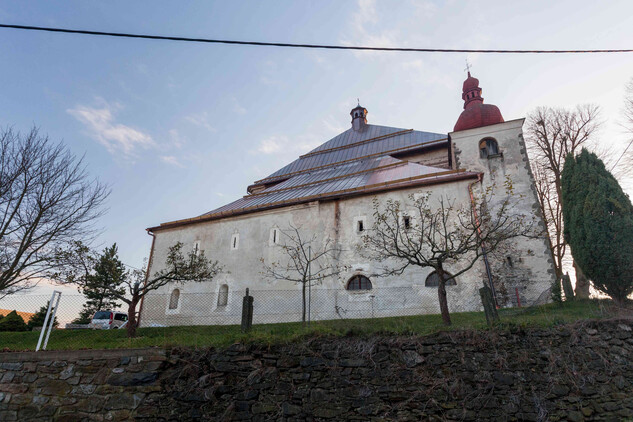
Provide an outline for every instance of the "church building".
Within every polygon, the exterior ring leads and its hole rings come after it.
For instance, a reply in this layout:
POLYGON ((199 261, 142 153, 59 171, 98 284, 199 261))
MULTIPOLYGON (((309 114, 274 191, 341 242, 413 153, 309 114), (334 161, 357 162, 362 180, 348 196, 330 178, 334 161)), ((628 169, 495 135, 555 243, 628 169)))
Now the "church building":
MULTIPOLYGON (((464 109, 457 119, 452 132, 445 134, 368 124, 368 110, 359 105, 351 110, 351 127, 267 177, 251 184, 242 198, 200 216, 165 223, 148 229, 153 238, 149 272, 153 273, 163 268, 169 247, 181 241, 187 250, 204 250, 207 257, 220 262, 224 271, 210 282, 171 284, 146 295, 141 307, 141 326, 162 325, 235 324, 240 322, 242 299, 247 287, 254 298, 254 323, 301 321, 301 284, 293 282, 265 279, 262 266, 284 259, 281 232, 292 226, 301 228, 309 237, 315 234, 323 241, 328 238, 343 250, 336 258, 344 271, 311 287, 311 319, 363 318, 438 313, 437 276, 431 269, 410 268, 398 276, 374 277, 376 263, 364 258, 357 247, 372 224, 372 200, 385 201, 391 198, 406 203, 410 194, 427 192, 433 197, 452 198, 459 204, 470 204, 469 186, 476 184, 482 189, 491 186, 501 190, 506 177, 512 179, 514 194, 520 195, 521 212, 536 216, 542 222, 522 130, 524 119, 505 121, 498 107, 484 103, 479 81, 469 74, 463 85, 464 109)), ((523 306, 546 300, 555 275, 549 243, 543 238, 516 238, 506 256, 489 257, 488 267, 481 261, 446 287, 450 312, 482 310, 478 291, 489 279, 493 279, 498 305, 503 306, 523 306)))

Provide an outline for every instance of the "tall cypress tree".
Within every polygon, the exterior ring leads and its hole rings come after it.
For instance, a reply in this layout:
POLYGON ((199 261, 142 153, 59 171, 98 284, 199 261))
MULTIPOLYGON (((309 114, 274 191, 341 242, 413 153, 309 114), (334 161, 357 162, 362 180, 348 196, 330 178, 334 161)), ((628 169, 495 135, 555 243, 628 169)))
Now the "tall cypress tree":
POLYGON ((578 156, 569 155, 566 159, 562 175, 562 202, 565 238, 571 248, 573 257, 583 272, 592 280, 594 287, 612 297, 616 302, 623 303, 633 291, 633 205, 616 180, 596 155, 583 149, 578 156))

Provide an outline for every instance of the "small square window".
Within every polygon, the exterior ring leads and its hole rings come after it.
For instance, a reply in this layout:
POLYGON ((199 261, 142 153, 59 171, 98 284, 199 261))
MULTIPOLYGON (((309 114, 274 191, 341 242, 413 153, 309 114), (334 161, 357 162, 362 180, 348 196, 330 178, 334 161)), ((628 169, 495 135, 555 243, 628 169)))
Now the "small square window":
POLYGON ((232 235, 231 240, 231 250, 237 250, 239 247, 239 235, 240 234, 236 233, 232 235))

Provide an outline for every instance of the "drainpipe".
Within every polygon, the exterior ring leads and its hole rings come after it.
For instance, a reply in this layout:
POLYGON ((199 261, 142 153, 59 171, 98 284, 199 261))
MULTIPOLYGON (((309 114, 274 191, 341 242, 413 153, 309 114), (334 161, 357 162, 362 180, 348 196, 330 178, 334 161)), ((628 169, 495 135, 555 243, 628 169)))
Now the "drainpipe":
MULTIPOLYGON (((148 262, 147 270, 145 280, 146 283, 148 278, 150 274, 150 270, 154 254, 155 236, 148 228, 147 231, 146 229, 148 235, 152 236, 152 242, 150 252, 150 256, 148 262)), ((144 301, 145 295, 143 295, 141 299, 141 303, 140 303, 138 316, 137 323, 137 328, 141 326, 140 325, 141 320, 144 301)))
MULTIPOLYGON (((485 247, 482 242, 481 247, 487 276, 489 284, 495 304, 498 307, 496 292, 492 278, 492 275, 488 258, 487 253, 485 247)), ((471 205, 475 218, 476 223, 478 228, 478 233, 481 234, 481 229, 477 213, 476 206, 472 189, 472 186, 477 183, 481 183, 482 179, 482 174, 479 174, 477 180, 468 185, 469 196, 470 194, 471 205)))

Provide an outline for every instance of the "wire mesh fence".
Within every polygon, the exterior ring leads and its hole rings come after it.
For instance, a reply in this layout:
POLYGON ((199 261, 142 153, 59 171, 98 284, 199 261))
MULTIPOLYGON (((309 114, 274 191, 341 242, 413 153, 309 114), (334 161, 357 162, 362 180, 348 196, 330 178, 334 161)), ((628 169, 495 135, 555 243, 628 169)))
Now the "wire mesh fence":
MULTIPOLYGON (((267 324, 309 321, 363 319, 440 313, 436 289, 423 289, 412 287, 392 287, 390 288, 376 288, 365 291, 350 291, 343 289, 322 289, 264 290, 252 290, 248 293, 254 298, 253 313, 253 324, 267 324)), ((186 293, 175 290, 168 294, 151 294, 146 296, 141 315, 141 326, 216 325, 239 325, 241 321, 244 291, 228 292, 227 296, 220 293, 186 293)), ((478 294, 474 291, 467 295, 449 294, 449 309, 454 312, 479 311, 481 306, 478 294)))
MULTIPOLYGON (((92 309, 82 321, 78 318, 87 305, 85 297, 78 294, 63 294, 55 313, 55 327, 50 338, 48 349, 105 348, 177 345, 211 345, 243 340, 241 327, 245 292, 220 288, 214 292, 190 292, 178 287, 165 292, 147 294, 138 308, 140 318, 137 338, 127 338, 127 305, 123 303, 111 309, 92 309)), ((419 333, 442 324, 437 289, 422 286, 386 287, 353 291, 342 289, 312 288, 303 290, 300 285, 296 289, 278 290, 250 290, 249 295, 253 298, 252 315, 252 335, 284 334, 289 335, 306 332, 306 327, 326 332, 330 330, 377 331, 405 332, 412 327, 413 332, 419 333)), ((13 295, 0 299, 0 315, 6 315, 15 310, 23 323, 14 325, 10 332, 0 329, 0 350, 34 350, 50 299, 50 295, 13 295)), ((481 298, 477 287, 459 287, 451 286, 447 288, 448 310, 458 321, 467 319, 481 325, 485 323, 481 298)), ((516 316, 527 308, 514 308, 504 315, 516 316)))

